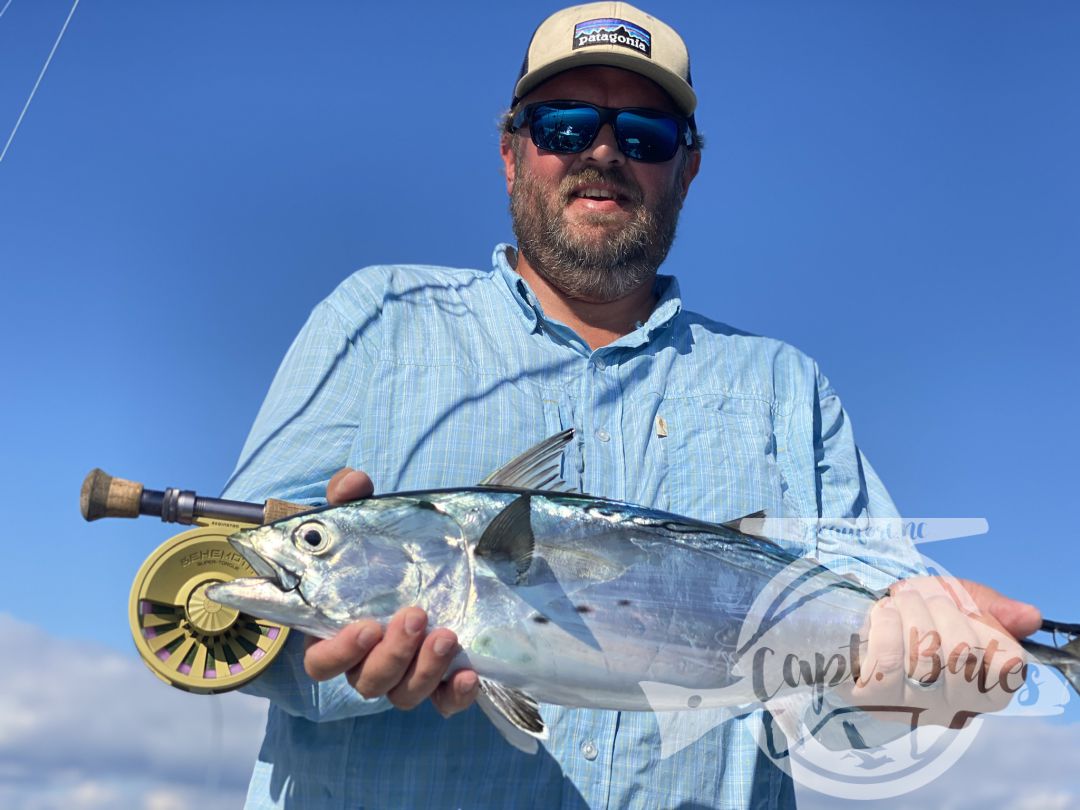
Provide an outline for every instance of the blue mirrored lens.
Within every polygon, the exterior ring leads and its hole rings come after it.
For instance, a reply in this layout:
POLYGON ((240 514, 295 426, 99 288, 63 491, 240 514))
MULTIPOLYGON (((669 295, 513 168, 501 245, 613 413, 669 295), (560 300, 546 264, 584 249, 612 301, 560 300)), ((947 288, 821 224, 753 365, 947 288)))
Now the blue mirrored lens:
POLYGON ((663 162, 672 158, 678 147, 679 126, 676 120, 668 116, 652 116, 640 111, 622 111, 617 116, 615 129, 620 149, 625 155, 633 159, 645 162, 663 162))
POLYGON ((599 129, 600 112, 590 107, 580 107, 565 109, 543 106, 539 106, 532 112, 531 136, 537 146, 548 151, 563 153, 573 153, 584 151, 594 139, 599 129))

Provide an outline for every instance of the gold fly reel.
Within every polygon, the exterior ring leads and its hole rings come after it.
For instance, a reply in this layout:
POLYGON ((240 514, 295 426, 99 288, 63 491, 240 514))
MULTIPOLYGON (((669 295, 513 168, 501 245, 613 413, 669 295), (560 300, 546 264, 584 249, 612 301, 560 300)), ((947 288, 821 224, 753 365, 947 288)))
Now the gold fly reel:
POLYGON ((135 577, 129 600, 129 624, 138 653, 154 674, 174 687, 194 693, 211 694, 233 690, 251 681, 266 669, 283 647, 289 631, 282 625, 249 616, 210 600, 205 591, 211 584, 257 575, 245 559, 228 543, 228 537, 237 531, 304 511, 309 507, 275 500, 257 504, 202 497, 193 492, 174 489, 158 491, 144 489, 141 484, 112 477, 96 468, 84 480, 80 502, 83 517, 90 522, 104 517, 135 517, 143 515, 195 526, 163 543, 146 559, 135 577))
POLYGON ((129 602, 129 622, 137 651, 154 674, 171 685, 189 692, 211 694, 235 689, 256 677, 269 665, 283 646, 289 629, 275 623, 257 619, 207 599, 205 589, 214 583, 257 574, 227 541, 229 535, 247 525, 214 522, 210 525, 196 527, 166 541, 147 558, 135 577, 129 602))

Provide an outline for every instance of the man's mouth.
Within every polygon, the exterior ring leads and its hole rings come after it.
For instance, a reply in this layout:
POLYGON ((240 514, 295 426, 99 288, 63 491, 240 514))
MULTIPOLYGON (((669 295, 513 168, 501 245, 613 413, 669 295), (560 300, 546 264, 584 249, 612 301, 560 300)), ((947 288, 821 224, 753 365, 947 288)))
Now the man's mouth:
POLYGON ((626 202, 628 198, 616 188, 608 185, 596 185, 590 184, 580 186, 572 190, 571 195, 571 199, 580 199, 601 201, 626 202))
POLYGON ((576 209, 587 214, 613 215, 617 214, 628 215, 634 201, 633 196, 626 193, 617 186, 612 184, 591 182, 581 184, 570 190, 567 206, 570 210, 576 209))

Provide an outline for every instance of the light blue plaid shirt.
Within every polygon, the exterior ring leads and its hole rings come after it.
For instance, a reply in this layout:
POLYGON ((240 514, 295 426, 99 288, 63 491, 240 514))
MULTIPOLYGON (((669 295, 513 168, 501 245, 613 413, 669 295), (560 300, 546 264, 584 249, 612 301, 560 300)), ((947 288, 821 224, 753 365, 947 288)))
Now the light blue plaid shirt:
MULTIPOLYGON (((417 266, 373 266, 357 272, 317 306, 283 362, 249 436, 225 496, 251 501, 272 497, 321 503, 329 477, 343 465, 366 470, 380 492, 474 484, 505 461, 552 433, 574 426, 579 438, 566 452, 564 478, 585 491, 720 523, 761 509, 784 517, 895 517, 896 511, 882 484, 854 443, 851 426, 834 391, 810 358, 778 340, 752 336, 683 309, 676 280, 661 275, 656 281, 657 306, 646 324, 593 352, 573 331, 544 315, 535 296, 508 263, 505 244, 494 252, 494 271, 417 266)), ((662 760, 654 715, 542 707, 551 737, 535 757, 512 749, 476 707, 444 721, 427 702, 412 712, 397 711, 383 699, 364 700, 341 678, 317 685, 303 673, 301 635, 293 634, 283 655, 246 691, 271 698, 266 736, 249 789, 249 808, 665 808, 672 807, 771 808, 795 805, 792 781, 754 745, 761 712, 725 723, 673 757, 662 760)), ((858 576, 875 588, 920 569, 910 545, 891 547, 839 534, 786 545, 858 576)))

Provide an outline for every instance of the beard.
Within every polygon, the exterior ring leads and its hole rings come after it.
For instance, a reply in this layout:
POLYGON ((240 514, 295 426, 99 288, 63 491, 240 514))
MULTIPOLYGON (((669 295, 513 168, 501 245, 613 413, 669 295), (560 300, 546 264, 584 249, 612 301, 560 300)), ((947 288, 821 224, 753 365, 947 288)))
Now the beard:
POLYGON ((587 168, 562 180, 555 192, 549 192, 540 180, 525 167, 523 159, 517 158, 510 207, 514 231, 519 248, 539 275, 569 298, 604 303, 620 299, 652 280, 674 241, 683 196, 676 182, 655 206, 646 207, 640 187, 619 167, 602 170, 587 168), (607 183, 618 189, 621 203, 629 208, 631 217, 626 221, 624 214, 584 213, 571 225, 564 213, 573 196, 573 190, 583 183, 607 183))

